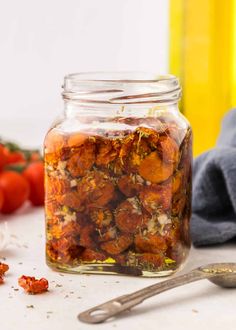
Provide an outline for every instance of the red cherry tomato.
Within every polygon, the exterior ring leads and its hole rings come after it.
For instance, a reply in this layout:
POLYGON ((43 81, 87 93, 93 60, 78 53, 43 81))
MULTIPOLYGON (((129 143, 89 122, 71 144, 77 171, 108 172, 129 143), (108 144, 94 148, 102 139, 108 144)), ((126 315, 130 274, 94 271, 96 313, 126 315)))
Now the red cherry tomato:
POLYGON ((32 152, 30 156, 30 160, 31 162, 40 161, 42 159, 40 154, 39 151, 35 151, 33 152, 32 152))
POLYGON ((3 169, 7 162, 7 158, 6 149, 1 143, 0 146, 0 172, 3 169))
POLYGON ((25 163, 25 158, 23 153, 19 151, 15 151, 13 152, 9 152, 8 156, 7 157, 7 164, 24 163, 25 163))
POLYGON ((37 161, 29 164, 29 166, 24 170, 23 175, 28 181, 30 186, 30 194, 29 199, 34 206, 39 206, 44 204, 44 165, 42 161, 37 161))
POLYGON ((5 171, 0 174, 0 189, 2 190, 4 198, 3 204, 1 210, 1 212, 6 214, 11 213, 18 209, 19 207, 23 205, 26 200, 28 199, 30 191, 29 183, 27 181, 23 176, 15 172, 11 171, 5 171))
POLYGON ((1 211, 3 204, 4 200, 4 196, 2 191, 0 188, 0 211, 1 211))

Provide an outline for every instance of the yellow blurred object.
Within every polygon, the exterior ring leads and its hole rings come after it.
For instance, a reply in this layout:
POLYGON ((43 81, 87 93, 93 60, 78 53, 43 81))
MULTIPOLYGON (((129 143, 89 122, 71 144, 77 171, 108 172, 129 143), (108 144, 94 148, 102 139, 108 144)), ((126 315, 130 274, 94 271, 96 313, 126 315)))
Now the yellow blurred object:
POLYGON ((229 0, 225 1, 217 0, 170 0, 170 72, 180 77, 183 88, 182 110, 192 125, 194 134, 194 156, 214 146, 218 135, 221 121, 225 113, 232 107, 236 105, 236 0, 229 0))

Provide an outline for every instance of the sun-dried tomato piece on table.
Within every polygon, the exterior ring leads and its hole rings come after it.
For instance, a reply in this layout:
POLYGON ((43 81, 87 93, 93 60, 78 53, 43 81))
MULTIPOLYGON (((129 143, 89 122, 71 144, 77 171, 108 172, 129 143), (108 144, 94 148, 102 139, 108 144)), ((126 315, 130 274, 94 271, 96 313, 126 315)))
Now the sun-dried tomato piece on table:
POLYGON ((45 292, 48 290, 48 281, 44 278, 39 279, 39 280, 34 277, 27 276, 23 275, 18 279, 18 283, 25 291, 26 292, 30 294, 37 294, 45 292))
POLYGON ((0 284, 3 284, 4 282, 4 277, 5 273, 9 270, 9 266, 7 264, 3 263, 0 262, 0 284))
POLYGON ((9 269, 9 266, 7 264, 3 263, 0 262, 0 276, 4 275, 9 269))

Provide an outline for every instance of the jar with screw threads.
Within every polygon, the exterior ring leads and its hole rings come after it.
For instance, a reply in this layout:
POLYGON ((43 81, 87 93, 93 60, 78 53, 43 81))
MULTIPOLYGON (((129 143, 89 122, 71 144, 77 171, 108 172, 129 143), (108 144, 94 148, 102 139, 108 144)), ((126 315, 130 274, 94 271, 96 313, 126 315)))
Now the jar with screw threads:
POLYGON ((158 76, 142 73, 125 73, 86 73, 70 74, 65 77, 63 89, 64 109, 63 115, 55 122, 46 135, 44 144, 45 176, 46 256, 48 265, 57 270, 76 273, 90 273, 117 274, 152 277, 170 275, 179 269, 186 259, 190 247, 189 224, 191 209, 192 132, 189 123, 179 111, 178 104, 181 94, 181 89, 178 79, 172 75, 158 76))

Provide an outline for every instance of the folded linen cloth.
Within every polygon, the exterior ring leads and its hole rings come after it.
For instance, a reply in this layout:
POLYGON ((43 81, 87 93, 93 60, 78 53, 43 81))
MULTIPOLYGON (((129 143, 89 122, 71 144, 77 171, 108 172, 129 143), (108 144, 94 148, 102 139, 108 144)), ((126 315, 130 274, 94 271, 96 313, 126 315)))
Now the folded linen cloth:
POLYGON ((236 109, 228 112, 223 120, 221 132, 217 144, 215 148, 202 154, 194 160, 193 169, 193 199, 191 225, 191 230, 192 240, 195 246, 222 243, 236 237, 236 109))

